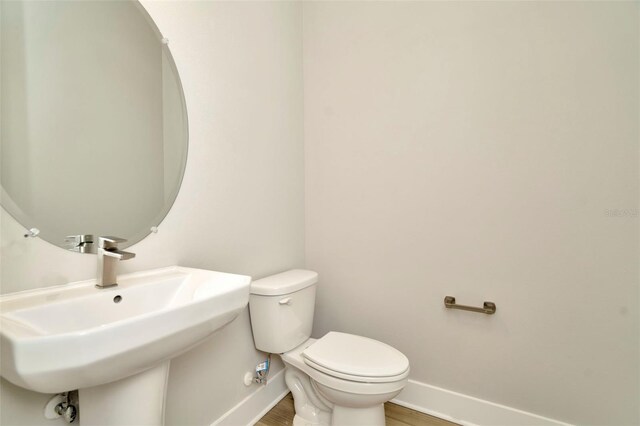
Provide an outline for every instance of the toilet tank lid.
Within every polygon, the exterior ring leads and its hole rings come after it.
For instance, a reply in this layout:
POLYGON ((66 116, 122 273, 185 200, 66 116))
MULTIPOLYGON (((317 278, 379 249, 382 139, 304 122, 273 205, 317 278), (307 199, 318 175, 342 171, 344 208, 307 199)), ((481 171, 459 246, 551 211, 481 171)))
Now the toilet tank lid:
POLYGON ((252 282, 250 292, 255 295, 278 296, 295 292, 315 284, 318 279, 318 274, 313 271, 299 269, 295 269, 263 278, 252 282))

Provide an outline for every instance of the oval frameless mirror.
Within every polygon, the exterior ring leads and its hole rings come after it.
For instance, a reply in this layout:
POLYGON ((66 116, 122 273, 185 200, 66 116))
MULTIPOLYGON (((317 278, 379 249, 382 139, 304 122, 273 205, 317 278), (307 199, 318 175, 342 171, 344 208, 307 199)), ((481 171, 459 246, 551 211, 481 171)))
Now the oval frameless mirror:
POLYGON ((66 237, 80 234, 113 235, 127 239, 130 245, 144 238, 165 216, 177 196, 186 163, 188 133, 185 102, 180 80, 166 41, 138 1, 22 1, 0 2, 1 90, 0 135, 2 206, 26 228, 38 228, 40 237, 60 247, 69 248, 66 237))

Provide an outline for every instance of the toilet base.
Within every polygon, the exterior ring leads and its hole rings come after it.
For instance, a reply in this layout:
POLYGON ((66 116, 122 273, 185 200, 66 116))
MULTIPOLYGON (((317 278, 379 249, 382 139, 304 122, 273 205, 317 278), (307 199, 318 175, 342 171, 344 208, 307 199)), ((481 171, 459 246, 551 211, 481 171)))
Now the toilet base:
POLYGON ((385 425, 385 418, 384 405, 380 404, 376 406, 365 408, 352 408, 348 407, 334 406, 332 413, 332 425, 347 425, 360 426, 385 425))
POLYGON ((294 402, 295 415, 293 425, 296 426, 328 426, 332 423, 330 421, 331 415, 331 408, 324 404, 317 395, 308 376, 296 368, 285 364, 285 381, 293 396, 294 402))
POLYGON ((327 423, 317 423, 308 420, 297 414, 294 417, 293 426, 385 426, 385 419, 384 404, 367 408, 354 408, 333 406, 331 421, 327 423))
POLYGON ((299 415, 297 413, 294 417, 293 424, 291 425, 296 426, 329 426, 329 424, 327 423, 313 423, 308 421, 299 415))

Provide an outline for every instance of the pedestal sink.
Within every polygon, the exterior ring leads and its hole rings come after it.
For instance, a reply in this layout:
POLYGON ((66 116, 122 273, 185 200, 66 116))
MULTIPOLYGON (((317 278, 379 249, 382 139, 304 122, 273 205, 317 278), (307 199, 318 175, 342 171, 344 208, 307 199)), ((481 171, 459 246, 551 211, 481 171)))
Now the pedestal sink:
POLYGON ((120 276, 116 287, 97 289, 93 280, 0 296, 0 376, 21 387, 42 393, 56 393, 80 389, 80 421, 86 425, 106 424, 113 425, 160 425, 163 421, 165 391, 170 359, 188 350, 234 319, 248 304, 251 277, 182 267, 170 267, 120 276))

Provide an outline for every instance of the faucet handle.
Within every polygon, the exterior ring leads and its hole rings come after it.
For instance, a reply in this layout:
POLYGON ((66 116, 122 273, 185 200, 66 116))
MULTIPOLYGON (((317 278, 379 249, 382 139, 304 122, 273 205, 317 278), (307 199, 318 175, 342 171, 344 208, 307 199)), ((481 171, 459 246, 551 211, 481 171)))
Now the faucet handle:
POLYGON ((118 243, 123 243, 127 241, 127 240, 119 237, 109 236, 100 236, 98 239, 98 247, 101 248, 117 248, 118 243))

